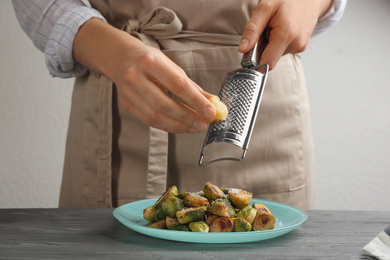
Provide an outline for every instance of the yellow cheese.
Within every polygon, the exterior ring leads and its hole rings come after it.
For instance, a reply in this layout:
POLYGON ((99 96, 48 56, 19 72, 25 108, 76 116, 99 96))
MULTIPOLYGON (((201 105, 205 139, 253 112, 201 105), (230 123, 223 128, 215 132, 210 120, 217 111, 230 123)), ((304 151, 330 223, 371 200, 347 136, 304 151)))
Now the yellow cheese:
POLYGON ((219 98, 216 96, 212 96, 214 97, 209 98, 209 100, 213 105, 216 111, 216 115, 215 116, 211 121, 211 122, 218 121, 225 121, 228 115, 228 110, 225 104, 221 102, 219 98))

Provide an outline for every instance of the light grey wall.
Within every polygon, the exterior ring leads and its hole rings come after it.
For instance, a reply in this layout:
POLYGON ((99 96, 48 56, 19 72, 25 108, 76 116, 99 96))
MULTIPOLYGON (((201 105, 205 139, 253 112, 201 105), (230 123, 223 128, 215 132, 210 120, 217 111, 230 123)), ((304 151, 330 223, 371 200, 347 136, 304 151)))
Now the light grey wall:
MULTIPOLYGON (((390 44, 390 0, 349 0, 346 12, 338 26, 313 39, 303 56, 312 110, 312 120, 317 166, 317 198, 316 207, 320 209, 352 209, 371 210, 390 209, 390 188, 390 152, 390 83, 388 70, 390 55, 388 48, 390 44)), ((17 23, 10 1, 0 1, 0 183, 0 208, 15 207, 57 207, 63 160, 64 149, 73 80, 54 79, 49 76, 44 64, 44 57, 32 44, 17 23)))
POLYGON ((42 53, 35 48, 27 36, 21 29, 17 21, 10 1, 0 1, 0 130, 0 207, 57 207, 64 152, 64 144, 67 128, 67 124, 70 108, 70 102, 73 80, 54 79, 48 74, 42 53))
POLYGON ((390 75, 389 71, 390 51, 390 0, 349 0, 344 16, 337 26, 314 39, 303 56, 303 62, 305 67, 312 113, 312 123, 315 146, 317 168, 317 208, 357 209, 368 210, 390 209, 390 94, 390 75))

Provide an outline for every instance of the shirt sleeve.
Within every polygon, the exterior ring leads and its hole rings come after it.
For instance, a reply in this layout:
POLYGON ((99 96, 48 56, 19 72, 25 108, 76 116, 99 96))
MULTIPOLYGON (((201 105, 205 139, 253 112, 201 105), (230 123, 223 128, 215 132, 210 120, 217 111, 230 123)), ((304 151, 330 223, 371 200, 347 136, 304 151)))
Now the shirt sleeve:
POLYGON ((45 54, 46 65, 51 75, 55 77, 68 78, 82 75, 87 71, 86 67, 74 61, 72 49, 75 36, 80 26, 90 19, 96 17, 106 21, 104 17, 96 10, 87 6, 80 0, 12 0, 16 16, 22 28, 33 42, 35 46, 45 54))
POLYGON ((326 14, 319 19, 316 26, 312 36, 315 36, 329 29, 338 23, 342 16, 346 7, 347 1, 348 0, 333 0, 332 5, 326 14))

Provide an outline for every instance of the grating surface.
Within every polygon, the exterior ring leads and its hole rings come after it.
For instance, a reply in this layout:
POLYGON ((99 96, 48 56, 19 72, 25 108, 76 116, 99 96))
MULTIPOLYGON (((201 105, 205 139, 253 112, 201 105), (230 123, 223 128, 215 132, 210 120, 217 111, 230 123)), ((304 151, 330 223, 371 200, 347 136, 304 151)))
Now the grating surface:
POLYGON ((255 81, 247 79, 237 79, 235 80, 225 81, 222 86, 221 91, 219 95, 221 100, 227 107, 229 111, 228 117, 225 121, 221 122, 216 122, 211 125, 210 133, 215 131, 228 130, 229 132, 233 132, 240 135, 244 134, 245 127, 249 119, 251 107, 252 107, 253 97, 257 85, 255 81))

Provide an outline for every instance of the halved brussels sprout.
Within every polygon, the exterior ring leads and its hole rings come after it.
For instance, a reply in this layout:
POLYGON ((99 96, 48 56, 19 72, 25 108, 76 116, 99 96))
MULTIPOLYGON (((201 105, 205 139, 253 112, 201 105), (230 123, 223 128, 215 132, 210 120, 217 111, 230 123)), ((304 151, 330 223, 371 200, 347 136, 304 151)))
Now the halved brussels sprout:
POLYGON ((175 217, 177 211, 182 209, 184 208, 183 201, 177 197, 173 196, 175 195, 168 194, 163 200, 161 204, 161 207, 166 216, 175 217))
POLYGON ((155 209, 157 207, 161 207, 162 202, 170 195, 172 195, 176 197, 178 196, 178 190, 176 186, 172 186, 166 190, 156 202, 154 205, 155 209))
POLYGON ((229 189, 228 196, 233 206, 239 209, 242 209, 246 207, 250 204, 252 197, 252 193, 246 191, 241 189, 237 189, 233 188, 234 189, 229 189))
POLYGON ((235 211, 228 199, 218 199, 212 202, 208 211, 212 214, 217 215, 223 217, 234 217, 235 215, 235 211))
POLYGON ((252 228, 254 231, 267 230, 274 229, 275 223, 275 218, 271 211, 263 204, 261 203, 255 203, 251 206, 257 210, 257 213, 255 218, 252 224, 252 228))
POLYGON ((234 225, 233 230, 235 232, 246 232, 251 231, 252 227, 250 223, 249 224, 246 220, 239 218, 234 218, 233 221, 234 225))
POLYGON ((178 196, 177 197, 183 200, 184 200, 184 199, 186 192, 181 192, 183 193, 178 193, 178 196))
POLYGON ((209 226, 203 221, 195 221, 197 222, 193 222, 189 223, 189 227, 191 231, 195 232, 199 232, 208 233, 209 231, 209 226))
POLYGON ((208 207, 209 206, 209 202, 207 198, 199 195, 198 193, 186 193, 184 196, 184 204, 189 207, 193 207, 204 206, 208 207))
POLYGON ((205 221, 207 225, 211 226, 210 225, 215 219, 219 217, 220 216, 216 215, 208 214, 205 221))
POLYGON ((166 224, 167 229, 171 230, 182 231, 189 231, 189 227, 187 225, 179 223, 177 218, 174 218, 167 216, 165 222, 165 226, 166 224))
POLYGON ((154 218, 153 213, 154 215, 154 210, 153 206, 152 206, 145 208, 143 211, 143 215, 144 219, 151 223, 152 223, 154 218))
POLYGON ((176 216, 180 224, 187 224, 191 222, 200 221, 198 220, 203 220, 205 216, 207 207, 203 206, 201 207, 193 207, 185 208, 181 210, 176 212, 176 216))
POLYGON ((215 200, 219 198, 223 198, 225 197, 225 193, 217 186, 210 182, 207 182, 204 188, 204 194, 207 199, 211 200, 215 200))
POLYGON ((256 217, 257 211, 255 208, 249 206, 241 210, 237 213, 236 217, 239 218, 243 219, 249 223, 252 224, 255 217, 256 217))
POLYGON ((232 219, 227 217, 217 217, 209 226, 209 232, 231 232, 233 229, 234 224, 232 219))
POLYGON ((177 211, 184 207, 182 200, 177 197, 178 191, 176 186, 171 186, 173 187, 168 188, 164 193, 157 201, 153 206, 146 208, 143 212, 143 216, 147 221, 152 222, 156 222, 162 220, 164 220, 167 215, 173 217, 175 217, 177 211))
POLYGON ((223 191, 225 195, 227 195, 230 189, 231 188, 228 188, 220 187, 221 191, 223 191))
POLYGON ((166 220, 161 220, 156 222, 155 222, 148 225, 149 227, 153 228, 162 229, 166 228, 165 221, 166 220))
POLYGON ((151 223, 159 221, 165 219, 165 214, 161 207, 156 209, 154 206, 151 206, 143 210, 143 215, 144 219, 151 223))

